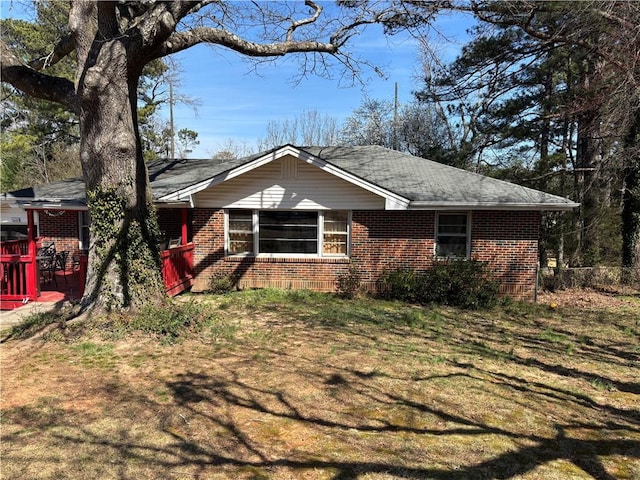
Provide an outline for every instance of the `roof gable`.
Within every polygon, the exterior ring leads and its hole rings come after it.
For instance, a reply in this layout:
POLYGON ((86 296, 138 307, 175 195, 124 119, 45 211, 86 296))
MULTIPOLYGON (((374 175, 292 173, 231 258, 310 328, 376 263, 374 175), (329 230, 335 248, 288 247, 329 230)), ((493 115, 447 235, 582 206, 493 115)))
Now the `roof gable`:
MULTIPOLYGON (((252 157, 248 161, 181 189, 176 190, 159 198, 160 201, 180 201, 206 189, 212 188, 219 184, 248 173, 267 164, 288 156, 293 157, 354 185, 377 195, 385 199, 385 209, 406 209, 411 201, 404 197, 330 163, 318 156, 314 155, 303 149, 288 144, 260 155, 252 157)), ((181 181, 179 177, 173 180, 181 181)))

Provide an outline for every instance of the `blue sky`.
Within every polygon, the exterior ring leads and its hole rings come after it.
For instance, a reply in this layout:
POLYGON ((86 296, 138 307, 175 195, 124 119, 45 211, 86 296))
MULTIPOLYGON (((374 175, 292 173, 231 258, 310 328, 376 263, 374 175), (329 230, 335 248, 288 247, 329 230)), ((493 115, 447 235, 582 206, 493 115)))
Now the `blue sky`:
MULTIPOLYGON (((380 77, 372 69, 365 67, 361 74, 366 83, 350 85, 348 81, 332 80, 310 75, 294 84, 299 65, 294 56, 284 57, 272 63, 259 66, 256 72, 245 58, 227 49, 202 45, 187 50, 176 55, 181 71, 178 92, 196 100, 199 104, 197 109, 178 104, 174 110, 175 129, 186 128, 197 131, 200 144, 188 155, 193 158, 209 157, 226 146, 230 140, 253 151, 257 148, 258 140, 266 136, 266 127, 269 122, 296 118, 304 111, 317 111, 323 116, 334 118, 339 126, 360 105, 365 97, 393 101, 395 84, 398 83, 398 97, 401 104, 412 100, 412 91, 421 88, 417 78, 421 72, 420 49, 417 40, 405 34, 386 38, 379 27, 371 26, 362 34, 352 39, 349 50, 380 68, 386 76, 380 77)), ((466 38, 466 31, 472 23, 468 17, 452 14, 439 16, 435 27, 447 36, 447 41, 435 36, 433 44, 444 60, 453 60, 466 38)), ((0 17, 30 18, 24 12, 24 4, 14 1, 0 0, 0 17)), ((168 121, 169 114, 166 108, 162 115, 168 121)))
MULTIPOLYGON (((301 112, 313 110, 337 120, 339 126, 361 104, 364 97, 393 100, 396 81, 400 103, 412 101, 412 92, 420 87, 417 78, 421 71, 420 50, 417 40, 408 36, 386 37, 377 28, 370 28, 364 35, 354 38, 350 48, 359 56, 372 62, 386 74, 384 79, 365 67, 363 74, 366 84, 348 85, 338 79, 330 80, 311 75, 294 84, 298 66, 293 57, 279 59, 276 63, 260 66, 257 74, 243 57, 228 50, 201 45, 188 50, 178 55, 182 73, 179 91, 198 100, 197 111, 185 106, 177 106, 174 111, 175 128, 188 128, 198 132, 200 143, 189 156, 195 158, 208 157, 220 150, 231 140, 255 150, 258 139, 266 137, 267 122, 296 118, 301 112)), ((451 41, 436 39, 434 45, 446 59, 453 59, 461 47, 466 31, 470 24, 468 19, 460 16, 442 16, 438 22, 438 27, 451 41)))

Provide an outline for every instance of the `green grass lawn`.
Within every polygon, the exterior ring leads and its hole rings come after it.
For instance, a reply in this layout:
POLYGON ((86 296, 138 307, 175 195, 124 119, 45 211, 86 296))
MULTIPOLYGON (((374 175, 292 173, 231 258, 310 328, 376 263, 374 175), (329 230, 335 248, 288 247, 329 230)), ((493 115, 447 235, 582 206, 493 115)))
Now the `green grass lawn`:
POLYGON ((28 320, 2 344, 1 478, 140 479, 489 479, 639 479, 640 471, 640 302, 630 300, 611 307, 552 309, 545 305, 507 304, 490 311, 468 311, 439 307, 420 307, 370 299, 346 300, 323 294, 261 290, 217 296, 183 296, 173 308, 146 311, 135 317, 96 318, 55 328, 36 338, 31 335, 49 321, 44 317, 28 320))

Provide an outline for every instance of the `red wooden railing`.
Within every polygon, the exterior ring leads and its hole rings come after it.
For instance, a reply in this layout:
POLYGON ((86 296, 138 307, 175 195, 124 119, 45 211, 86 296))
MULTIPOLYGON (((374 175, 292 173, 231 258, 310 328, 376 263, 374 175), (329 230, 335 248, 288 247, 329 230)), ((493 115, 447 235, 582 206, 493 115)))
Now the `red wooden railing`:
POLYGON ((166 292, 170 296, 174 296, 182 292, 193 285, 193 257, 194 243, 189 244, 165 250, 161 252, 162 269, 162 274, 166 292))
POLYGON ((35 276, 35 263, 29 255, 11 254, 0 254, 0 294, 3 301, 14 301, 35 300, 38 294, 34 283, 29 280, 35 276))
MULTIPOLYGON (((35 257, 28 254, 12 253, 3 253, 15 249, 21 250, 22 246, 17 244, 5 247, 6 242, 2 242, 0 258, 0 296, 3 301, 11 301, 36 300, 39 294, 38 289, 39 276, 37 271, 35 257)), ((173 248, 161 252, 162 274, 166 292, 170 296, 175 296, 193 285, 193 255, 194 245, 191 243, 186 245, 173 248)), ((87 264, 87 257, 83 254, 79 259, 79 278, 81 290, 83 290, 86 276, 87 264)))
POLYGON ((27 239, 23 239, 19 240, 11 240, 0 242, 0 255, 14 255, 16 254, 21 255, 28 255, 28 247, 29 243, 27 239))

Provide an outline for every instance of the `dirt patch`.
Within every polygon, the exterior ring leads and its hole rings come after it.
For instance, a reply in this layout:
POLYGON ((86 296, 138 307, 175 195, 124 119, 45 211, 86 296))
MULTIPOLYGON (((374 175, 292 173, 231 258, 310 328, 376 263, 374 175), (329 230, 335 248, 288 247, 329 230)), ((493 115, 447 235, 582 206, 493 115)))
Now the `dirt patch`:
POLYGON ((566 307, 595 310, 600 309, 615 309, 628 307, 630 308, 637 307, 640 303, 640 295, 636 290, 615 288, 611 288, 598 290, 588 289, 570 289, 560 290, 553 292, 541 292, 538 296, 538 303, 545 305, 551 305, 555 304, 559 307, 566 307))

